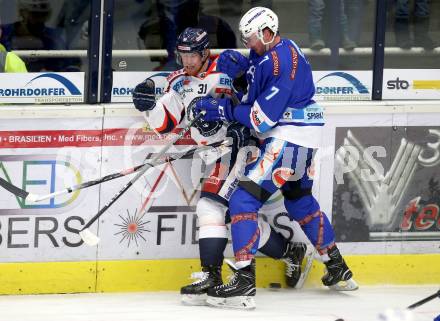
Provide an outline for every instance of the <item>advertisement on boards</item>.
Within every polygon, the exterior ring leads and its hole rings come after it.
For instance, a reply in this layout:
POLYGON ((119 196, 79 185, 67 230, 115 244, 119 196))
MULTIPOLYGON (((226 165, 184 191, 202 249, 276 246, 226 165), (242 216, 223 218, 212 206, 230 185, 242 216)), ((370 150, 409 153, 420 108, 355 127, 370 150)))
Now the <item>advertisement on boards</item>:
POLYGON ((166 79, 170 72, 113 72, 113 85, 112 89, 111 102, 127 102, 132 103, 132 93, 137 84, 142 83, 145 79, 149 78, 153 80, 155 84, 156 88, 156 94, 160 96, 163 94, 164 88, 166 84, 166 79))
MULTIPOLYGON (((102 118, 54 119, 36 119, 24 118, 3 120, 0 132, 0 177, 10 183, 33 194, 46 195, 100 176, 102 125, 102 118)), ((97 251, 85 246, 76 232, 99 206, 99 187, 93 186, 86 190, 60 195, 37 202, 32 202, 19 197, 0 187, 0 261, 6 262, 69 260, 83 260, 94 259, 97 251)))
POLYGON ((336 240, 340 242, 401 241, 423 241, 438 240, 440 236, 440 173, 438 169, 440 162, 440 126, 413 126, 405 127, 395 126, 393 127, 342 127, 336 129, 334 188, 333 193, 333 222, 336 234, 336 240))
POLYGON ((61 103, 80 103, 84 102, 84 82, 85 72, 62 72, 60 73, 48 72, 42 73, 14 73, 13 75, 6 73, 0 73, 0 103, 44 104, 61 103))
POLYGON ((356 101, 371 100, 372 76, 372 71, 353 71, 313 71, 313 77, 315 85, 315 94, 314 99, 317 101, 356 101))
POLYGON ((383 90, 382 99, 388 99, 402 100, 409 99, 440 99, 440 69, 384 69, 383 80, 383 90))
MULTIPOLYGON (((84 244, 77 233, 133 176, 131 174, 97 185, 65 194, 61 194, 36 202, 25 200, 0 187, 0 262, 29 262, 177 258, 198 258, 198 230, 195 209, 198 200, 201 181, 206 166, 198 156, 167 162, 151 168, 90 227, 91 232, 99 236, 101 240, 97 246, 91 247, 84 244)), ((44 196, 110 174, 129 170, 153 157, 157 151, 167 143, 169 136, 159 137, 145 125, 143 117, 109 117, 104 119, 104 128, 101 118, 55 119, 11 119, 0 129, 0 177, 10 183, 33 194, 44 196)), ((260 214, 289 238, 302 239, 302 231, 287 219, 281 195, 274 195, 260 214)), ((188 134, 167 155, 180 155, 194 147, 194 142, 188 134)), ((229 248, 227 255, 233 256, 229 248)))

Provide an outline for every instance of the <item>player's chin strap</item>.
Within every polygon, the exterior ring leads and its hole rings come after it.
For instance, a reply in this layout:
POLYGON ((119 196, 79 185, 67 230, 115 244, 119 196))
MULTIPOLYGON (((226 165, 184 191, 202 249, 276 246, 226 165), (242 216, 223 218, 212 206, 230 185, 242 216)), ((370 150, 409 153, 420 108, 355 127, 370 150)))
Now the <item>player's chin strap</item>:
POLYGON ((273 36, 270 41, 266 42, 265 43, 263 35, 261 32, 261 39, 259 36, 259 38, 263 45, 265 45, 265 49, 267 53, 268 50, 269 52, 270 46, 275 40, 275 39, 278 35, 278 33, 274 33, 273 36))
POLYGON ((209 49, 205 49, 203 53, 202 54, 202 62, 201 66, 197 72, 196 71, 196 75, 197 75, 202 72, 206 71, 208 69, 208 65, 205 65, 208 63, 209 65, 209 60, 208 60, 210 55, 209 53, 209 49))

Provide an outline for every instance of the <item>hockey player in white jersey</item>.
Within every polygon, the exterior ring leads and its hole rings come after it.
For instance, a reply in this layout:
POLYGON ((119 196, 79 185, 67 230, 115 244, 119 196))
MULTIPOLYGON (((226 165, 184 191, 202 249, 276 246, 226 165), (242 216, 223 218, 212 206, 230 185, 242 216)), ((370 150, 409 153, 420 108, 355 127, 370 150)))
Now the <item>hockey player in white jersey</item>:
MULTIPOLYGON (((221 121, 208 122, 201 120, 191 128, 191 137, 199 144, 211 144, 229 137, 233 140, 230 157, 221 157, 211 166, 205 174, 200 197, 196 207, 199 229, 199 247, 202 270, 201 278, 192 284, 181 288, 182 302, 192 305, 205 305, 207 289, 223 284, 221 276, 221 267, 228 236, 225 220, 229 197, 238 183, 240 170, 235 168, 246 166, 246 156, 240 148, 247 145, 250 133, 248 128, 237 123, 228 123, 221 121)), ((137 109, 144 112, 148 124, 157 132, 161 134, 167 133, 179 126, 185 126, 194 116, 195 103, 207 95, 214 97, 233 97, 231 77, 216 70, 216 60, 212 61, 210 58, 208 34, 204 29, 186 28, 177 39, 177 55, 180 63, 185 67, 170 74, 167 79, 167 87, 163 96, 156 100, 154 80, 148 79, 135 87, 133 94, 133 101, 137 109)), ((276 259, 283 259, 286 263, 286 283, 294 288, 300 278, 300 267, 306 251, 305 243, 290 243, 281 234, 274 231, 267 222, 260 220, 258 223, 261 236, 258 248, 262 253, 276 259)))
POLYGON ((260 155, 256 161, 246 166, 245 173, 229 200, 229 209, 231 217, 231 232, 236 263, 233 267, 234 277, 229 283, 209 289, 207 302, 215 306, 239 308, 254 308, 255 284, 254 258, 261 235, 257 227, 258 213, 263 204, 279 189, 283 195, 285 207, 291 220, 296 220, 325 262, 327 272, 322 278, 323 284, 340 290, 353 290, 358 288, 352 277, 352 273, 342 257, 335 243, 333 228, 325 213, 321 211, 319 204, 311 192, 313 184, 313 156, 319 146, 324 122, 323 109, 313 101, 314 89, 311 67, 301 50, 292 40, 281 38, 278 32, 278 17, 272 10, 261 7, 251 8, 242 18, 239 27, 243 42, 250 50, 249 60, 236 51, 230 50, 223 52, 218 59, 218 70, 226 73, 233 78, 244 74, 248 83, 247 92, 238 105, 227 98, 206 97, 197 102, 196 110, 206 112, 203 117, 207 121, 219 121, 238 122, 255 131, 262 142, 259 147, 260 155))

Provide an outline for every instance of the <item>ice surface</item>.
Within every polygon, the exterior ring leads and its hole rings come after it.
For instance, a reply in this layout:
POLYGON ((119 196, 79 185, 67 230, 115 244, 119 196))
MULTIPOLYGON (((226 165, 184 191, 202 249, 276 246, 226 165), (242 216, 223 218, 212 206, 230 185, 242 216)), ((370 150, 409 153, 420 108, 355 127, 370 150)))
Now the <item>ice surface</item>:
MULTIPOLYGON (((258 289, 256 299, 257 309, 253 311, 243 311, 198 307, 183 306, 180 302, 180 295, 176 292, 119 293, 85 294, 35 295, 11 296, 0 296, 0 321, 134 321, 157 320, 164 321, 168 320, 179 321, 214 321, 218 320, 227 321, 255 321, 259 320, 270 321, 334 321, 340 317, 345 321, 377 321, 377 314, 388 308, 401 309, 438 291, 439 286, 394 286, 392 287, 361 287, 358 291, 350 292, 334 292, 325 288, 315 289, 291 290, 284 289, 275 291, 264 289, 258 289)), ((434 300, 414 310, 414 321, 432 321, 434 317, 440 314, 440 298, 434 300)))

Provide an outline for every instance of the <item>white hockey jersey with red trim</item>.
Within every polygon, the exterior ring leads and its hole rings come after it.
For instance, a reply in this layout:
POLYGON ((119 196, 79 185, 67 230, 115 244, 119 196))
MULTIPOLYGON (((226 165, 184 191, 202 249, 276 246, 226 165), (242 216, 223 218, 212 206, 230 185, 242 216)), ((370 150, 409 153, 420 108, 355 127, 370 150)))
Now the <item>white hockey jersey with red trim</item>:
MULTIPOLYGON (((213 61, 206 72, 201 73, 197 76, 190 76, 182 69, 174 72, 169 75, 167 79, 167 87, 163 96, 156 101, 156 105, 154 109, 146 112, 145 116, 149 126, 157 132, 161 134, 167 133, 177 127, 184 127, 193 119, 195 103, 200 99, 208 95, 216 98, 223 97, 231 97, 232 91, 232 81, 227 75, 215 71, 217 61, 213 61)), ((191 129, 191 137, 199 144, 210 144, 225 139, 227 125, 222 122, 207 122, 200 119, 191 129)))

